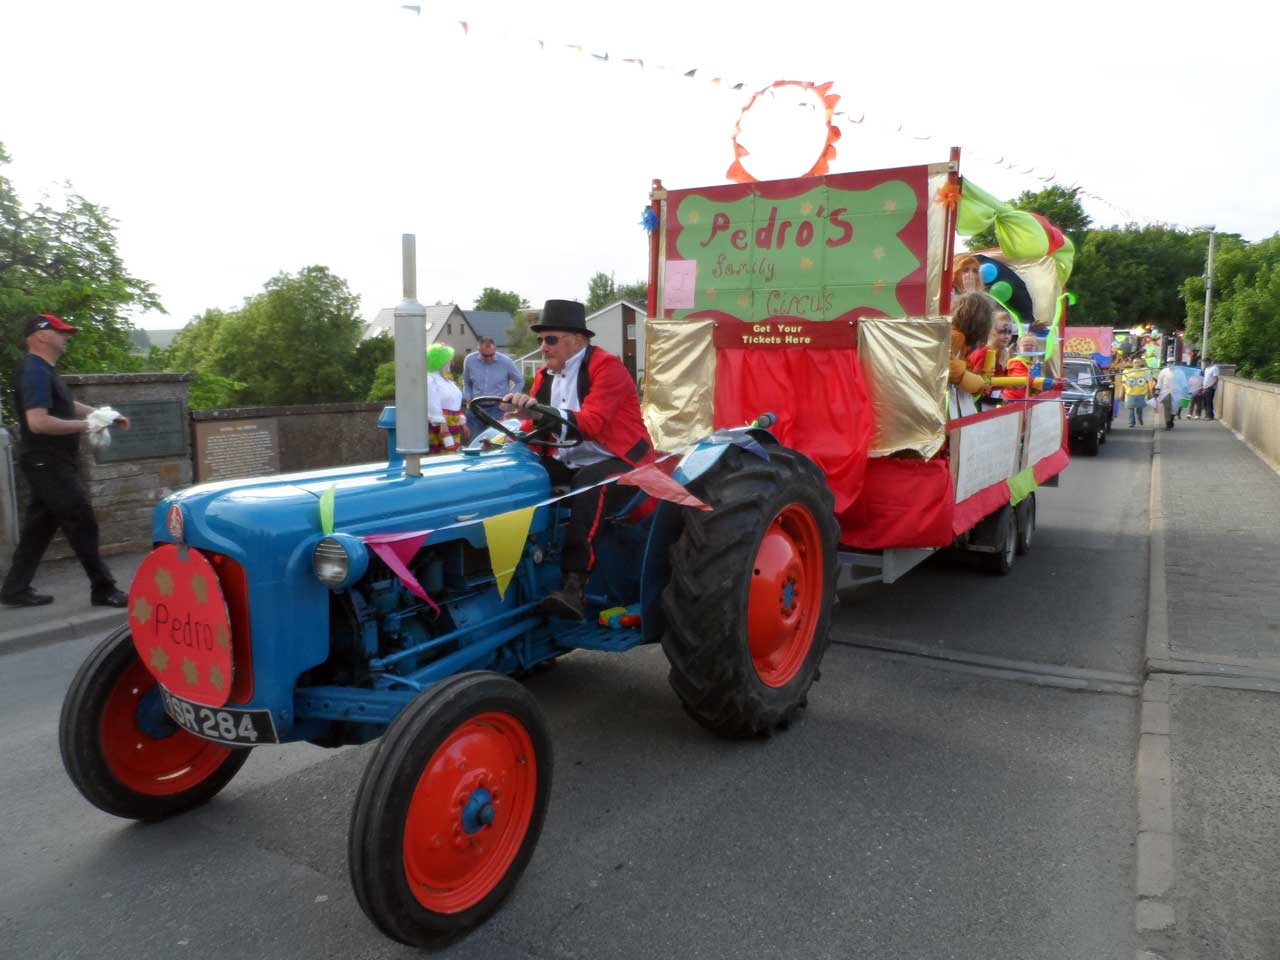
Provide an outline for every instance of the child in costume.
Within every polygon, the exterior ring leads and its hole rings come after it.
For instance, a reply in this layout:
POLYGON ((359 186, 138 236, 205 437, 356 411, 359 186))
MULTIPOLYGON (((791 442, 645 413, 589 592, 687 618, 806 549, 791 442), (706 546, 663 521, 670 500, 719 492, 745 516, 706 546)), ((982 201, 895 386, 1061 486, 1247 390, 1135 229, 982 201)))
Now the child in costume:
MULTIPOLYGON (((1042 353, 1042 341, 1033 335, 1025 334, 1019 339, 1017 352, 1010 360, 1008 366, 1008 377, 1031 377, 1038 358, 1042 353)), ((1029 382, 1027 386, 1003 388, 1002 395, 1005 400, 1013 400, 1026 399, 1029 393, 1029 382)))
POLYGON ((466 435, 465 418, 462 408, 462 391, 444 375, 453 356, 453 348, 443 344, 431 344, 427 352, 428 413, 429 425, 429 455, 457 452, 461 447, 466 435))
POLYGON ((977 412, 972 395, 982 393, 986 386, 981 376, 968 369, 968 355, 989 338, 994 312, 995 301, 984 293, 965 293, 956 298, 952 317, 951 352, 948 380, 951 387, 949 400, 950 418, 954 419, 977 412))

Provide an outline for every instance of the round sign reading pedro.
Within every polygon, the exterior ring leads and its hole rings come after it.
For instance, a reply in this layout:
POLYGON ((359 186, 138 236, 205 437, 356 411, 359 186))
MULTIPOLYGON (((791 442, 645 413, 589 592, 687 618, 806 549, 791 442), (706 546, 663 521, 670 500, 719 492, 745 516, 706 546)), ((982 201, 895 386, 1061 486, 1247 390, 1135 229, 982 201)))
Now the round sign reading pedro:
POLYGON ((155 549, 142 563, 133 581, 129 598, 129 620, 133 642, 143 663, 164 687, 179 697, 212 707, 221 707, 229 700, 233 668, 230 624, 224 599, 215 571, 207 559, 196 549, 186 547, 184 559, 176 545, 168 544, 155 549))

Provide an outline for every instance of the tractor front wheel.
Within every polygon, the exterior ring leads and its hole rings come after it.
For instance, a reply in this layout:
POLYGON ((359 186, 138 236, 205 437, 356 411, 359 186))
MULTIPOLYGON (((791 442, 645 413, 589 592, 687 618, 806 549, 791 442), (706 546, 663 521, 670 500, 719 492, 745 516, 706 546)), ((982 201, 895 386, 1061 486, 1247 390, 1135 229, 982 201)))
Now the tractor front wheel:
POLYGON ((788 723, 805 702, 829 642, 828 629, 836 582, 838 529, 834 515, 834 500, 821 471, 804 455, 782 447, 767 447, 768 460, 736 447, 727 450, 711 475, 694 489, 714 507, 711 511, 686 510, 684 528, 671 553, 671 578, 662 597, 666 624, 662 644, 670 665, 670 682, 687 711, 702 725, 723 736, 741 737, 765 734, 788 723))
POLYGON ((364 774, 353 810, 348 843, 350 874, 356 897, 367 916, 385 935, 416 947, 438 947, 487 919, 511 891, 533 854, 546 812, 552 773, 551 739, 536 701, 519 683, 497 674, 473 671, 444 680, 411 702, 386 731, 364 774))
POLYGON ((206 802, 231 780, 247 759, 249 750, 229 748, 203 739, 178 727, 165 715, 157 682, 136 654, 129 628, 124 625, 106 637, 80 667, 66 695, 60 717, 59 744, 64 767, 83 796, 103 811, 127 819, 154 820, 166 818, 206 802))

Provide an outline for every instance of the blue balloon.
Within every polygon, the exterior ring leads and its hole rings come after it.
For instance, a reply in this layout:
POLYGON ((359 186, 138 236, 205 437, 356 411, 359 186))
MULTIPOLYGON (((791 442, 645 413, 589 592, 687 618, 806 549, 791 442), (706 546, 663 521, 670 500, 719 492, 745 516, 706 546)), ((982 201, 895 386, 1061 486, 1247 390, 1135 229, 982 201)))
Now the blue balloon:
POLYGON ((994 263, 986 262, 980 266, 980 278, 985 285, 990 285, 996 278, 998 274, 998 270, 994 263))

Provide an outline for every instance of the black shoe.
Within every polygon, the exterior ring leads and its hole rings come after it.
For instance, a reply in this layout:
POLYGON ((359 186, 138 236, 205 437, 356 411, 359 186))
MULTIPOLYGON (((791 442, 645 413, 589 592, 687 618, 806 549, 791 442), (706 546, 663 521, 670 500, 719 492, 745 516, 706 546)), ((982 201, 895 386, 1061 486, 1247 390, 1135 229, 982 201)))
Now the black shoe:
POLYGON ((562 589, 547 596, 541 604, 541 609, 548 614, 565 619, 583 620, 585 612, 585 590, 589 574, 578 572, 565 572, 562 589))
POLYGON ((30 587, 20 593, 0 598, 0 603, 6 606, 15 607, 33 607, 51 604, 54 600, 53 596, 37 593, 30 587))
POLYGON ((116 588, 112 588, 109 592, 93 593, 91 597, 91 604, 97 606, 103 606, 121 608, 127 607, 128 603, 128 595, 116 588))

